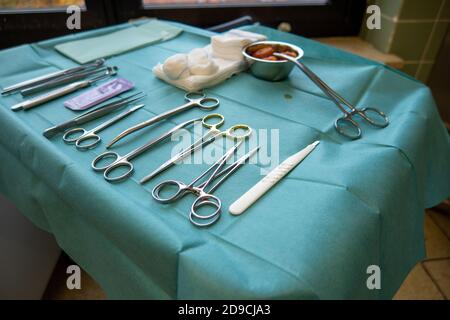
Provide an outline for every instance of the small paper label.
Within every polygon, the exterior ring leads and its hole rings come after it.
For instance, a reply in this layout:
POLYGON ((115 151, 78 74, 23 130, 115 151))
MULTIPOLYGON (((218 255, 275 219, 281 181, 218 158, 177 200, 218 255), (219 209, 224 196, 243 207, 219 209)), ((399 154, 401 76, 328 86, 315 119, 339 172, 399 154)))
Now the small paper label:
POLYGON ((123 78, 115 78, 115 79, 94 88, 82 94, 68 100, 64 102, 64 106, 72 110, 78 111, 87 109, 111 98, 119 94, 129 90, 134 87, 133 83, 123 78))

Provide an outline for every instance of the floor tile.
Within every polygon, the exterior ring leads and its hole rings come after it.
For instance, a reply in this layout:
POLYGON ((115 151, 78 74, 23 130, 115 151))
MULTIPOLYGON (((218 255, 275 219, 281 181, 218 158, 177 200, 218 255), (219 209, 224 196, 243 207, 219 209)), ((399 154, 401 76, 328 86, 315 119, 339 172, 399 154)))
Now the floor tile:
POLYGON ((448 238, 427 213, 425 216, 425 239, 426 253, 427 259, 442 258, 450 258, 450 242, 448 238))
POLYGON ((427 261, 423 263, 424 267, 428 272, 431 277, 434 281, 436 285, 440 288, 441 292, 445 295, 446 299, 450 299, 450 259, 445 259, 443 260, 437 260, 427 261))
POLYGON ((78 289, 69 290, 66 285, 66 281, 68 276, 66 272, 68 266, 75 264, 67 255, 63 253, 58 262, 43 297, 46 300, 101 300, 106 299, 106 295, 97 283, 81 268, 81 289, 77 290, 78 289))
POLYGON ((394 297, 394 300, 443 300, 444 298, 430 277, 425 270, 423 266, 419 263, 410 273, 394 297))
POLYGON ((443 213, 434 211, 430 211, 429 213, 432 219, 446 235, 449 240, 450 238, 450 215, 448 214, 443 213))

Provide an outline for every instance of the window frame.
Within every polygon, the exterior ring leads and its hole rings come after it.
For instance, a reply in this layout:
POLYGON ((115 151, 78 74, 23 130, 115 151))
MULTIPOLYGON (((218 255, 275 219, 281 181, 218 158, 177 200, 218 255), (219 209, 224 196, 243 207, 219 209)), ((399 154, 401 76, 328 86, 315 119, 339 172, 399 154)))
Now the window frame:
POLYGON ((142 0, 85 0, 85 8, 82 12, 81 30, 69 30, 66 26, 67 14, 65 8, 34 9, 0 10, 0 49, 41 40, 116 24, 145 16, 181 22, 203 28, 207 28, 227 22, 246 15, 251 16, 253 20, 267 26, 275 28, 282 22, 289 22, 291 26, 291 32, 307 37, 340 36, 351 36, 358 35, 368 1, 354 0, 332 0, 326 5, 292 5, 286 4, 247 6, 237 5, 203 5, 197 6, 173 5, 149 7, 144 7, 142 0))
POLYGON ((337 36, 358 36, 367 5, 366 1, 356 0, 334 0, 325 5, 316 5, 312 4, 294 5, 285 4, 245 6, 241 5, 223 5, 219 4, 209 5, 158 5, 144 6, 141 0, 113 0, 115 4, 117 20, 121 22, 145 16, 168 20, 172 20, 203 28, 208 28, 247 15, 251 16, 253 20, 267 26, 275 28, 282 22, 289 22, 292 28, 291 32, 297 34, 308 37, 337 36))
POLYGON ((67 34, 80 32, 101 27, 115 23, 112 12, 114 12, 107 0, 85 0, 85 5, 82 9, 81 18, 81 30, 69 30, 66 26, 68 15, 65 7, 57 8, 21 9, 10 9, 4 10, 0 9, 0 48, 5 48, 55 37, 67 34))

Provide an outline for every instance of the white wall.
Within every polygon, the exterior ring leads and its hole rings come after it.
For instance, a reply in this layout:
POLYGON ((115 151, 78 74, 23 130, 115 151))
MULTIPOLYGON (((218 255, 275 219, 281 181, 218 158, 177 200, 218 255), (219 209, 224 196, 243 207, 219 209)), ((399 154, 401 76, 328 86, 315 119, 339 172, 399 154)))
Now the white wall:
POLYGON ((52 235, 36 227, 16 209, 14 205, 6 199, 0 193, 0 299, 40 299, 44 292, 55 265, 60 254, 60 249, 52 235))

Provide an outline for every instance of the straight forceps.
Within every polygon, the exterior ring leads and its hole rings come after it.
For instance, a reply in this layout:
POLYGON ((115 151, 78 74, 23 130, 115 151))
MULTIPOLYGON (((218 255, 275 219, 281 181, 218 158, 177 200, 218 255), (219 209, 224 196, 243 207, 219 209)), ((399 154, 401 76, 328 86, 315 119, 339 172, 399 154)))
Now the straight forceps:
POLYGON ((139 147, 123 156, 120 156, 117 152, 107 151, 98 156, 93 160, 91 165, 92 169, 99 172, 103 171, 103 175, 106 181, 111 182, 117 182, 126 178, 130 176, 134 169, 133 165, 130 161, 140 155, 153 146, 168 137, 173 133, 178 130, 196 122, 201 120, 201 118, 189 120, 174 127, 170 130, 140 147, 139 147), (120 168, 125 168, 126 172, 122 174, 117 176, 113 176, 112 172, 120 168), (104 160, 111 157, 113 161, 103 166, 99 166, 98 163, 102 160, 104 160))
POLYGON ((229 150, 210 167, 204 172, 188 184, 175 180, 170 180, 164 181, 153 188, 152 193, 153 198, 158 202, 166 204, 176 201, 188 193, 192 193, 197 196, 191 207, 189 214, 189 219, 191 223, 198 227, 207 227, 217 222, 220 217, 222 204, 220 199, 212 194, 226 178, 235 172, 238 168, 244 164, 246 160, 259 150, 259 146, 248 153, 221 171, 226 162, 234 153, 243 141, 240 141, 229 150), (177 191, 167 198, 162 196, 163 188, 175 187, 177 191), (200 208, 206 206, 214 208, 212 213, 206 215, 199 212, 200 208), (212 173, 207 180, 199 185, 195 185, 211 172, 212 173), (207 192, 206 190, 211 183, 221 177, 207 192))
POLYGON ((121 133, 110 142, 107 146, 107 148, 111 147, 114 144, 128 135, 143 128, 167 118, 184 111, 196 107, 205 110, 211 110, 219 106, 219 100, 215 98, 210 97, 206 97, 205 93, 190 92, 185 94, 186 103, 180 106, 165 112, 145 121, 134 126, 129 128, 121 133))
POLYGON ((26 110, 40 105, 46 102, 50 101, 78 90, 89 86, 96 82, 114 75, 117 73, 118 68, 114 66, 115 67, 107 67, 106 71, 102 74, 93 78, 79 81, 72 83, 60 88, 53 90, 49 92, 30 99, 19 103, 11 107, 12 111, 26 110))
POLYGON ((215 113, 205 116, 202 120, 202 125, 210 130, 199 139, 189 146, 168 160, 155 170, 140 180, 141 184, 145 183, 160 173, 166 170, 179 161, 183 159, 201 147, 209 144, 217 139, 218 137, 225 136, 235 140, 243 140, 250 136, 252 132, 252 128, 244 124, 238 124, 231 127, 226 130, 222 131, 218 129, 224 122, 224 117, 220 114, 215 113), (212 119, 216 119, 215 123, 210 122, 212 119), (244 132, 239 133, 239 129, 244 132), (206 140, 207 137, 211 137, 210 138, 206 140))
POLYGON ((75 128, 68 131, 63 135, 63 141, 68 144, 74 144, 78 150, 86 150, 91 149, 98 145, 101 141, 101 137, 97 133, 117 122, 122 119, 141 108, 144 107, 144 104, 140 104, 128 110, 127 110, 105 122, 90 130, 87 130, 83 128, 75 128), (92 141, 89 143, 85 142, 92 141))
POLYGON ((91 63, 75 67, 57 71, 49 74, 44 75, 31 79, 9 86, 3 89, 1 93, 3 95, 10 94, 23 89, 50 81, 58 78, 70 75, 80 72, 95 69, 103 65, 106 59, 99 59, 91 63))
POLYGON ((141 91, 137 93, 133 94, 115 101, 102 105, 92 110, 86 112, 80 115, 61 124, 52 127, 45 130, 43 134, 46 138, 50 138, 59 133, 71 127, 83 124, 88 122, 99 118, 103 116, 119 109, 126 105, 143 98, 147 95, 141 91))
POLYGON ((87 77, 107 70, 106 66, 94 69, 90 69, 87 71, 70 74, 42 83, 26 88, 20 91, 20 92, 23 97, 35 94, 42 91, 54 88, 61 85, 71 83, 83 79, 87 77))
POLYGON ((320 78, 305 65, 297 59, 281 53, 274 53, 274 55, 285 59, 293 63, 305 73, 307 77, 315 83, 333 102, 343 113, 343 116, 335 120, 334 126, 338 133, 354 140, 361 138, 362 134, 361 128, 357 122, 353 120, 353 116, 358 115, 367 122, 372 125, 381 128, 388 126, 389 120, 387 116, 381 111, 375 108, 368 107, 362 108, 356 108, 335 91, 332 89, 320 78), (348 111, 341 103, 350 109, 348 111), (371 113, 374 116, 370 116, 371 113))

